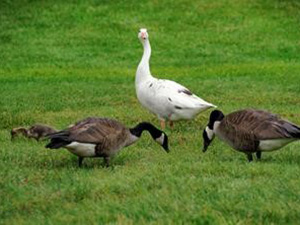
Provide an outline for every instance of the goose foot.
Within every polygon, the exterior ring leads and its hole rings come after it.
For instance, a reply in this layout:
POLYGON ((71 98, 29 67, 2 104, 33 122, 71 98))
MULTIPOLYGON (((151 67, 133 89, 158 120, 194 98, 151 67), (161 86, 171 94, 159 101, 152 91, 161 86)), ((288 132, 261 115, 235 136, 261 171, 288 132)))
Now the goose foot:
POLYGON ((261 151, 257 151, 256 154, 257 159, 260 160, 261 158, 262 151, 261 153, 261 151))
POLYGON ((162 130, 165 130, 166 124, 165 126, 165 121, 164 120, 160 120, 160 125, 162 130))
POLYGON ((247 154, 248 161, 251 162, 253 161, 253 157, 252 154, 248 153, 250 154, 247 154))
POLYGON ((173 129, 174 127, 174 122, 170 120, 169 123, 170 128, 173 129))
POLYGON ((82 157, 78 157, 78 166, 81 167, 82 167, 82 163, 84 158, 82 157))
POLYGON ((104 165, 105 167, 109 167, 110 165, 110 157, 104 157, 104 165))

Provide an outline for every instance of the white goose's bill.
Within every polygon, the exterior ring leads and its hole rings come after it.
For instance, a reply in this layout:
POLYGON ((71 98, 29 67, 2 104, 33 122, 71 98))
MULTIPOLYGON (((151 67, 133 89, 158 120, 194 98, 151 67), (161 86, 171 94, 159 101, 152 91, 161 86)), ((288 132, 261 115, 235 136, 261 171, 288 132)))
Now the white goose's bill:
POLYGON ((297 139, 273 139, 271 140, 261 140, 259 143, 259 149, 262 151, 270 151, 278 149, 286 145, 291 142, 295 141, 297 139))
POLYGON ((78 156, 83 157, 92 157, 96 155, 95 150, 96 145, 95 144, 83 143, 77 142, 73 142, 65 147, 72 153, 78 156))
POLYGON ((138 35, 138 37, 144 39, 148 38, 148 36, 147 29, 143 28, 141 29, 140 30, 140 31, 138 35))

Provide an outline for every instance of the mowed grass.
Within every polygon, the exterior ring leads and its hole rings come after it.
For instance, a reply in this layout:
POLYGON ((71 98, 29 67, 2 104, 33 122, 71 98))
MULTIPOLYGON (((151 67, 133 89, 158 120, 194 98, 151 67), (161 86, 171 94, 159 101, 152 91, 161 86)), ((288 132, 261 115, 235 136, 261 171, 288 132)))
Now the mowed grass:
POLYGON ((135 71, 142 54, 142 48, 137 38, 139 28, 148 27, 152 48, 151 69, 158 77, 172 79, 190 88, 194 93, 215 104, 226 113, 243 108, 257 108, 272 111, 291 121, 300 124, 300 53, 299 36, 300 4, 295 0, 282 1, 278 0, 238 0, 120 1, 47 1, 5 0, 0 2, 0 159, 0 224, 298 224, 300 219, 300 142, 293 143, 279 151, 263 154, 260 162, 248 163, 245 155, 234 151, 218 140, 214 141, 206 154, 202 153, 202 130, 206 124, 210 112, 201 113, 194 121, 182 121, 175 124, 175 130, 165 130, 169 136, 171 153, 167 154, 145 133, 137 144, 123 150, 114 159, 112 168, 102 168, 102 159, 85 159, 83 168, 77 167, 77 157, 64 150, 48 150, 44 148, 45 142, 37 142, 20 138, 14 142, 10 142, 10 128, 18 126, 29 126, 34 123, 44 123, 62 129, 78 120, 88 116, 96 116, 116 118, 130 127, 142 121, 149 121, 158 126, 157 118, 141 107, 136 98, 134 84, 135 71))

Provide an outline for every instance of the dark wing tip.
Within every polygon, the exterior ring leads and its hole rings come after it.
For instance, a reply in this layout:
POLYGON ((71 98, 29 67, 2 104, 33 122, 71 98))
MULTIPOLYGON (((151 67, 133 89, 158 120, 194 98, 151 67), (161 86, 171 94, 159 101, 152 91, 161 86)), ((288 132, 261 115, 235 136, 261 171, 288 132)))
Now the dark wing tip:
POLYGON ((177 93, 183 93, 190 96, 194 94, 189 90, 187 89, 182 89, 177 91, 179 92, 177 93))

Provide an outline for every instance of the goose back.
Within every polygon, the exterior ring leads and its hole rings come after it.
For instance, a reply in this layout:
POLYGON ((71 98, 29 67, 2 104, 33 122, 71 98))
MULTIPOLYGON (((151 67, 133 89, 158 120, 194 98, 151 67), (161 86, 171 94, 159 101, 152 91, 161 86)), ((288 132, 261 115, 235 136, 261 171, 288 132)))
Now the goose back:
POLYGON ((96 118, 90 117, 78 122, 74 125, 67 129, 57 133, 51 136, 52 140, 56 140, 54 139, 57 138, 64 141, 61 147, 66 147, 70 151, 75 154, 76 154, 75 150, 78 149, 78 145, 84 145, 82 148, 87 145, 94 146, 95 154, 89 153, 89 156, 109 156, 115 154, 118 150, 127 145, 131 138, 129 131, 124 125, 117 121, 112 119, 104 118, 96 118))
POLYGON ((300 129, 298 126, 287 121, 279 118, 277 115, 261 110, 245 109, 247 110, 240 110, 227 115, 221 122, 218 128, 216 133, 222 140, 226 142, 234 148, 238 150, 249 151, 257 151, 260 143, 260 141, 266 140, 287 139, 291 139, 300 138, 300 129))

